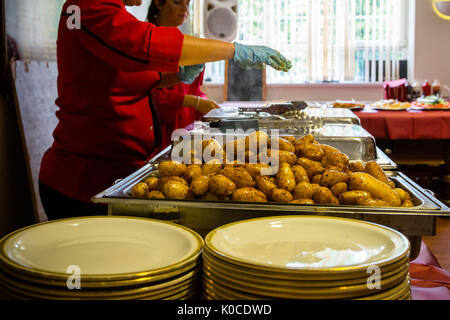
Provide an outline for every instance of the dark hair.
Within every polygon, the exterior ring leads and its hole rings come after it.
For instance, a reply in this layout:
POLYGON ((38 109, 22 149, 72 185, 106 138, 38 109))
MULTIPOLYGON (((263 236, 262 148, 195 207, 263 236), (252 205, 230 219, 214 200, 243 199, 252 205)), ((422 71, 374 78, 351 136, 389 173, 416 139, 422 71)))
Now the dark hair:
MULTIPOLYGON (((156 1, 154 0, 152 0, 151 4, 148 11, 147 20, 149 22, 156 24, 156 20, 158 16, 159 12, 159 10, 156 5, 156 1)), ((165 0, 159 0, 161 6, 165 4, 165 0)))

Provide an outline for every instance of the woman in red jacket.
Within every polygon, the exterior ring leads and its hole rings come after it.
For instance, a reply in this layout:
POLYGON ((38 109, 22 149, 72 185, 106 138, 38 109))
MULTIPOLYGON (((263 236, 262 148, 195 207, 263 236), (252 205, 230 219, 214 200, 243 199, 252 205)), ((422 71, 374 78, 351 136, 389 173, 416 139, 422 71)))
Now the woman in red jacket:
POLYGON ((266 47, 247 46, 208 39, 200 39, 182 34, 176 27, 158 27, 153 24, 140 21, 126 11, 125 5, 140 5, 142 0, 67 0, 64 4, 59 26, 57 43, 58 81, 57 115, 59 122, 53 133, 54 142, 43 156, 39 175, 41 200, 47 216, 50 220, 59 218, 107 213, 104 205, 94 205, 89 201, 93 196, 113 184, 115 180, 125 177, 140 168, 154 155, 158 145, 155 139, 154 111, 148 97, 150 92, 169 78, 176 78, 187 83, 197 77, 199 69, 194 65, 231 58, 243 67, 261 68, 264 63, 281 70, 287 70, 290 66, 289 61, 276 51, 266 47), (80 18, 79 25, 72 22, 80 18))
MULTIPOLYGON (((156 110, 160 116, 162 140, 162 149, 171 144, 171 135, 174 130, 178 128, 183 128, 197 120, 200 120, 202 116, 210 110, 219 107, 215 102, 211 100, 202 92, 201 87, 203 85, 204 69, 197 78, 190 84, 180 83, 170 87, 162 88, 156 88, 151 94, 156 110)), ((147 21, 158 26, 173 27, 180 27, 188 18, 190 0, 152 0, 151 4, 148 11, 147 21)))

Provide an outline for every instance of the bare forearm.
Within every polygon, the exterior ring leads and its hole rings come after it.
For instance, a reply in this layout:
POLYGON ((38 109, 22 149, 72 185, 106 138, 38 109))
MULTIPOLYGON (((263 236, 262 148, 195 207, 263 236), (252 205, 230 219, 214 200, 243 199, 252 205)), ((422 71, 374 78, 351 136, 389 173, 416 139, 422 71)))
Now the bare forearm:
POLYGON ((183 45, 181 57, 179 63, 180 66, 200 64, 204 63, 231 59, 234 55, 234 44, 232 43, 211 39, 204 39, 191 36, 185 34, 183 45))
POLYGON ((183 106, 188 107, 190 107, 195 108, 197 103, 198 97, 193 95, 185 95, 184 97, 183 106))

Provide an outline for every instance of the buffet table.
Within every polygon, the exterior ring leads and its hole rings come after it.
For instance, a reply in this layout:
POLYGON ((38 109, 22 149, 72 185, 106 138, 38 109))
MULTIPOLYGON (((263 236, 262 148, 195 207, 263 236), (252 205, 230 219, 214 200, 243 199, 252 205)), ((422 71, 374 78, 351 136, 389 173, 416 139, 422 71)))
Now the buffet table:
POLYGON ((450 111, 444 111, 433 110, 421 111, 411 110, 391 111, 365 110, 353 112, 361 119, 361 125, 377 139, 404 140, 441 140, 450 139, 450 111))

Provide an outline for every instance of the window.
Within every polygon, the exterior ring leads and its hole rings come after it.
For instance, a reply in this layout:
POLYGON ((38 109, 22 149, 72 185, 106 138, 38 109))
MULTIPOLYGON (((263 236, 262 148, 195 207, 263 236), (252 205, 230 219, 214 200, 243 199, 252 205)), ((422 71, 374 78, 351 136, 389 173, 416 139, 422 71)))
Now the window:
MULTIPOLYGON (((286 74, 267 68, 267 83, 337 82, 375 82, 399 78, 402 64, 407 58, 408 51, 407 16, 407 0, 238 0, 239 23, 236 41, 248 44, 266 45, 278 50, 293 61, 293 68, 286 74)), ((223 82, 224 63, 208 64, 204 78, 213 82, 223 82)))

